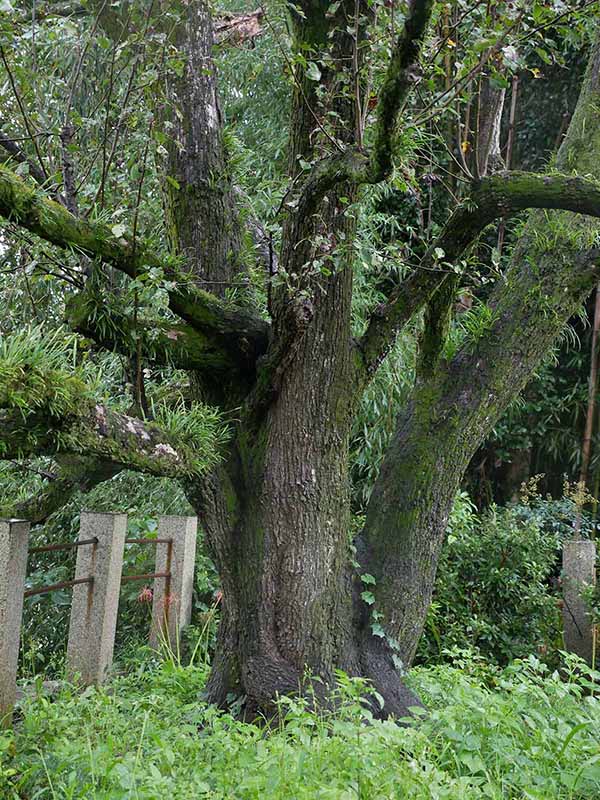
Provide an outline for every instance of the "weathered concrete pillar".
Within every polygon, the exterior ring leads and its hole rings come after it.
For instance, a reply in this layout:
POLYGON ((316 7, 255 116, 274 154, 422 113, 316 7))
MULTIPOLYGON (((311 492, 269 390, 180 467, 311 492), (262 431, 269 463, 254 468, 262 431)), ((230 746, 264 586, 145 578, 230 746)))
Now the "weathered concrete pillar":
POLYGON ((586 604, 581 595, 582 589, 595 583, 596 546, 594 541, 584 540, 571 540, 565 542, 563 546, 563 561, 562 574, 563 596, 563 625, 565 649, 578 655, 591 665, 593 653, 593 631, 591 617, 586 604))
POLYGON ((84 685, 99 684, 104 681, 112 662, 118 610, 124 547, 127 528, 127 514, 119 514, 83 512, 80 517, 80 539, 97 538, 97 544, 84 545, 78 548, 75 579, 91 577, 93 582, 74 586, 73 593, 68 643, 67 650, 67 672, 71 679, 77 678, 84 685))
POLYGON ((9 727, 12 723, 12 712, 16 697, 16 683, 25 582, 27 563, 29 533, 30 523, 20 520, 0 520, 0 727, 9 727))
POLYGON ((164 516, 159 519, 158 538, 170 540, 170 543, 159 543, 156 547, 156 564, 155 569, 156 573, 170 572, 170 579, 156 578, 154 584, 150 645, 157 649, 165 642, 173 651, 177 652, 180 631, 190 622, 191 617, 195 559, 197 523, 196 517, 174 516, 164 516))

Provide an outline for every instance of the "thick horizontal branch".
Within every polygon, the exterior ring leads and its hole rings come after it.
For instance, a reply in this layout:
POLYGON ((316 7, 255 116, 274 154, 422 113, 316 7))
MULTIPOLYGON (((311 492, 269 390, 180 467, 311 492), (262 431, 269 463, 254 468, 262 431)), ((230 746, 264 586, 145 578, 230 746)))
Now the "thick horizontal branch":
POLYGON ((91 339, 102 348, 130 357, 139 355, 146 361, 154 365, 186 370, 194 370, 212 374, 221 373, 232 374, 239 366, 227 350, 216 340, 184 322, 172 322, 156 319, 148 320, 140 316, 137 320, 130 316, 116 310, 99 307, 99 298, 91 298, 85 291, 68 302, 67 315, 69 327, 77 333, 91 339))
POLYGON ((195 450, 180 442, 175 442, 172 436, 158 426, 111 410, 104 405, 82 401, 77 413, 63 417, 56 417, 41 410, 23 416, 20 411, 0 408, 0 457, 17 459, 39 455, 54 455, 62 453, 86 456, 92 455, 100 460, 126 468, 159 476, 182 477, 199 472, 198 458, 195 450))
POLYGON ((17 143, 4 129, 4 120, 0 119, 0 146, 4 150, 19 164, 26 164, 30 175, 39 185, 44 184, 46 179, 42 171, 34 162, 30 160, 17 143))
POLYGON ((488 224, 502 217, 508 217, 528 208, 561 209, 600 217, 600 184, 592 180, 574 176, 548 175, 514 172, 497 173, 476 184, 469 198, 453 213, 439 236, 429 249, 416 269, 394 291, 387 302, 376 309, 360 342, 367 378, 375 371, 393 344, 398 333, 423 306, 451 274, 456 274, 456 262, 488 224))
POLYGON ((137 240, 119 227, 118 234, 108 225, 88 222, 74 216, 65 208, 52 200, 0 164, 0 215, 27 229, 41 238, 61 248, 74 250, 109 264, 133 278, 153 267, 161 269, 166 278, 175 283, 175 287, 169 293, 169 304, 172 311, 198 330, 215 338, 218 345, 229 353, 231 359, 242 368, 253 370, 257 358, 266 351, 269 335, 269 325, 246 309, 229 305, 210 293, 197 288, 189 276, 185 276, 169 265, 141 241, 137 240))
POLYGON ((182 407, 168 410, 161 406, 155 412, 160 424, 144 421, 108 408, 96 399, 94 392, 83 380, 80 373, 70 371, 60 366, 72 344, 58 333, 54 336, 44 334, 43 329, 30 329, 4 338, 0 345, 0 458, 17 460, 37 455, 73 454, 152 474, 177 477, 200 473, 219 461, 219 447, 226 437, 223 426, 216 412, 199 404, 188 410, 182 407))

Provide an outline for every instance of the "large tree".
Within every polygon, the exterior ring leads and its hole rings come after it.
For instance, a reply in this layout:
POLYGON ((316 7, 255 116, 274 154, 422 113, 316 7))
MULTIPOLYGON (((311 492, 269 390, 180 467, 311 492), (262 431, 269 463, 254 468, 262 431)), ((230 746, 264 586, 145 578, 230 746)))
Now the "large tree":
MULTIPOLYGON (((0 165, 0 214, 9 221, 5 243, 20 229, 75 255, 78 265, 66 309, 70 326, 103 348, 128 355, 138 418, 112 409, 79 379, 43 362, 44 342, 8 337, 0 354, 0 455, 15 460, 42 453, 56 456, 61 474, 32 509, 36 519, 60 505, 74 488, 88 489, 124 467, 180 479, 199 517, 222 582, 223 601, 217 648, 208 688, 210 699, 223 706, 231 694, 245 695, 247 712, 272 712, 275 695, 305 687, 308 673, 321 679, 310 684, 324 702, 337 668, 370 680, 384 701, 382 714, 403 715, 416 701, 400 678, 411 663, 427 612, 449 511, 469 461, 598 280, 600 251, 596 242, 600 212, 600 123, 600 43, 593 47, 575 115, 548 175, 502 171, 498 149, 504 89, 491 70, 507 34, 524 17, 519 3, 507 3, 506 29, 477 57, 468 78, 481 77, 475 147, 457 150, 457 161, 470 180, 435 241, 421 243, 419 262, 405 268, 403 280, 387 279, 385 302, 375 305, 360 336, 352 335, 352 308, 357 210, 371 187, 391 180, 401 139, 418 135, 420 119, 427 125, 428 104, 418 97, 431 24, 447 29, 441 45, 451 41, 445 4, 422 0, 379 8, 380 19, 392 7, 392 38, 382 71, 377 3, 303 0, 287 8, 293 46, 285 57, 293 88, 289 115, 288 186, 279 211, 280 241, 276 248, 259 220, 243 219, 219 102, 213 55, 215 30, 255 36, 262 15, 214 20, 207 2, 148 3, 140 16, 134 3, 89 3, 76 13, 91 14, 90 32, 120 46, 133 29, 138 50, 150 31, 178 63, 163 77, 150 125, 159 131, 164 160, 158 182, 164 209, 154 245, 142 227, 140 208, 148 147, 140 136, 135 209, 130 224, 102 222, 102 210, 110 193, 106 178, 117 144, 106 154, 97 189, 78 198, 70 109, 78 103, 72 79, 60 139, 58 180, 46 169, 39 118, 32 119, 4 49, 2 57, 27 134, 19 137, 4 129, 0 143, 28 178, 0 165), (364 528, 351 540, 348 439, 361 397, 400 333, 422 314, 414 388, 386 454, 367 507, 364 528), (534 207, 522 229, 508 268, 495 285, 475 328, 459 342, 449 334, 467 251, 489 224, 534 207), (144 395, 142 367, 162 365, 188 374, 187 409, 153 414, 144 395), (161 315, 110 312, 121 272, 137 287, 158 274, 169 308, 161 315), (209 453, 215 424, 205 406, 218 407, 231 420, 217 460, 209 453), (254 235, 266 293, 255 293, 243 241, 254 235)), ((75 59, 74 76, 83 71, 87 44, 75 59)), ((461 88, 447 85, 438 102, 461 88)))

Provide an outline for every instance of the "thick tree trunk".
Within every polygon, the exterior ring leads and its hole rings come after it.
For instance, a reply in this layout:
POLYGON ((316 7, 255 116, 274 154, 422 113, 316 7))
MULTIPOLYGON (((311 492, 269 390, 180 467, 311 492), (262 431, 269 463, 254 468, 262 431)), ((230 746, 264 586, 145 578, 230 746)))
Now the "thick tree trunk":
MULTIPOLYGON (((331 193, 309 216, 290 214, 285 228, 280 263, 286 277, 273 292, 274 341, 260 372, 258 387, 246 404, 227 472, 232 492, 213 487, 206 525, 223 584, 223 616, 217 653, 209 685, 209 697, 222 705, 229 693, 246 695, 246 713, 273 712, 275 695, 298 691, 305 682, 305 669, 329 682, 351 632, 352 601, 347 589, 350 517, 348 474, 348 446, 353 399, 347 388, 353 383, 355 366, 350 324, 352 274, 345 254, 338 252, 339 240, 352 234, 353 222, 337 198, 353 194, 350 186, 331 193), (228 501, 232 506, 226 526, 221 520, 228 501)), ((305 78, 294 100, 290 164, 292 176, 298 172, 298 157, 310 158, 318 148, 320 131, 314 115, 321 112, 315 83, 305 78)), ((303 23, 302 37, 326 46, 325 8, 303 23)), ((322 81, 333 90, 335 68, 322 81)))
MULTIPOLYGON (((370 679, 386 703, 381 713, 403 716, 417 700, 401 683, 402 668, 410 666, 427 612, 449 510, 469 459, 544 356, 564 324, 598 280, 597 222, 553 212, 532 213, 507 276, 499 282, 478 331, 450 358, 446 335, 452 303, 452 279, 445 281, 431 253, 374 315, 359 346, 351 338, 351 317, 355 181, 381 181, 391 173, 396 118, 407 97, 433 2, 413 0, 381 91, 373 152, 366 169, 359 147, 366 99, 362 96, 361 69, 370 4, 306 1, 289 9, 301 58, 295 63, 289 166, 291 180, 276 284, 270 287, 272 325, 237 305, 233 311, 216 297, 240 275, 240 234, 228 171, 211 54, 212 26, 205 2, 181 3, 184 19, 174 34, 184 62, 184 75, 168 87, 169 110, 173 111, 166 197, 170 241, 191 270, 192 278, 170 290, 171 309, 191 327, 161 330, 160 344, 168 364, 169 341, 182 339, 179 357, 189 369, 193 399, 207 398, 228 412, 235 428, 226 462, 210 475, 198 478, 196 461, 184 447, 177 451, 159 428, 96 408, 94 439, 88 439, 107 460, 184 477, 189 497, 201 519, 223 584, 222 620, 208 693, 211 700, 225 706, 233 696, 244 697, 247 715, 275 713, 277 694, 311 690, 325 703, 337 668, 370 679), (426 345, 421 350, 418 382, 385 459, 353 557, 350 536, 348 444, 352 418, 363 388, 393 342, 393 333, 433 296, 426 345), (361 596, 365 572, 375 599, 361 596), (299 66, 314 57, 309 70, 299 66), (362 162, 359 172, 347 165, 362 162), (196 357, 186 362, 188 347, 196 357)), ((598 188, 570 178, 499 175, 475 187, 469 203, 458 209, 438 240, 448 260, 457 260, 485 223, 531 204, 598 213, 598 188)), ((135 277, 140 266, 161 263, 124 236, 116 239, 101 224, 90 225, 40 197, 2 169, 0 173, 0 212, 59 246, 74 245, 135 277)), ((600 177, 599 45, 593 53, 582 97, 556 165, 600 177)))
MULTIPOLYGON (((355 222, 346 211, 347 199, 355 195, 355 187, 343 183, 303 214, 290 211, 284 225, 279 285, 273 288, 273 343, 260 368, 258 386, 245 404, 226 474, 191 490, 190 495, 202 517, 222 581, 223 597, 218 646, 208 687, 209 698, 223 706, 231 695, 245 697, 245 714, 276 713, 276 695, 306 691, 325 702, 337 668, 361 675, 356 580, 352 586, 348 455, 349 437, 355 405, 359 357, 351 336, 352 252, 345 243, 353 241, 355 222), (320 679, 311 683, 309 673, 320 679)), ((353 97, 344 96, 338 83, 355 43, 345 17, 330 19, 327 4, 316 5, 305 18, 296 18, 298 40, 328 51, 319 86, 300 72, 293 100, 289 169, 292 177, 300 173, 299 159, 316 160, 331 147, 332 138, 354 144, 360 112, 353 97), (338 120, 332 125, 326 114, 335 107, 338 120), (333 38, 326 34, 338 26, 333 38)))
MULTIPOLYGON (((397 646, 395 651, 405 667, 410 666, 421 633, 431 596, 440 549, 450 509, 468 459, 467 447, 462 446, 460 435, 450 437, 449 422, 445 412, 441 389, 427 382, 416 389, 409 409, 403 413, 369 503, 364 533, 365 547, 365 569, 377 579, 373 591, 376 598, 375 609, 385 614, 383 625, 387 635, 397 646)), ((381 654, 382 647, 374 647, 374 637, 365 630, 365 651, 381 654)), ((376 678, 379 657, 372 664, 368 655, 370 677, 376 678)))
MULTIPOLYGON (((246 694, 248 711, 269 710, 277 693, 298 692, 306 668, 325 679, 331 679, 343 635, 347 634, 351 607, 347 593, 342 590, 349 553, 349 510, 347 476, 347 433, 338 433, 335 425, 314 425, 315 416, 304 412, 298 396, 271 412, 254 441, 238 441, 235 466, 236 500, 234 509, 226 509, 227 500, 233 500, 233 492, 223 491, 223 481, 212 495, 211 508, 202 507, 206 529, 219 569, 223 591, 223 619, 217 656, 209 687, 210 698, 222 704, 228 693, 246 694)), ((309 408, 318 393, 303 398, 309 408)))
MULTIPOLYGON (((433 348, 429 356, 438 361, 421 372, 410 406, 403 414, 370 501, 365 527, 356 547, 361 571, 375 576, 373 607, 361 601, 361 580, 350 566, 348 479, 348 435, 357 395, 359 360, 350 338, 351 271, 337 250, 338 232, 352 236, 352 222, 337 199, 353 191, 348 185, 320 200, 310 217, 291 217, 285 227, 281 261, 288 283, 276 295, 274 326, 278 371, 270 373, 268 352, 255 396, 245 406, 225 478, 190 492, 204 521, 223 584, 223 614, 218 649, 209 685, 209 698, 224 705, 229 695, 245 696, 247 713, 274 713, 276 695, 306 689, 306 670, 319 677, 324 701, 336 668, 369 678, 385 701, 383 715, 403 716, 419 701, 402 685, 401 673, 412 662, 431 598, 439 555, 451 505, 470 458, 545 354, 569 316, 596 281, 596 253, 580 253, 596 227, 582 217, 566 231, 560 214, 534 213, 505 283, 499 285, 491 302, 492 315, 479 340, 466 345, 449 361, 442 359, 442 348, 433 348), (540 248, 539 235, 546 230, 553 239, 540 248), (536 328, 536 337, 524 335, 529 328, 536 328), (315 261, 329 269, 313 271, 315 261)), ((293 172, 298 155, 310 159, 322 138, 306 105, 313 87, 306 81, 297 98, 290 164, 293 172)), ((598 88, 594 59, 574 126, 588 113, 598 88)), ((560 159, 573 158, 573 134, 565 142, 560 159)), ((313 16, 310 23, 317 31, 303 31, 303 37, 323 34, 313 16)))

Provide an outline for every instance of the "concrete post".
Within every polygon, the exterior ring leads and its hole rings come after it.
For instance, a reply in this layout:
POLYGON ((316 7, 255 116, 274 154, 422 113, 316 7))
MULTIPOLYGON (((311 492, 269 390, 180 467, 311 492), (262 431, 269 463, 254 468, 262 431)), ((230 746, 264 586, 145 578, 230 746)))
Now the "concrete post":
POLYGON ((0 727, 9 727, 12 723, 12 712, 16 697, 16 684, 25 582, 27 563, 29 531, 29 522, 19 520, 0 520, 0 727))
POLYGON ((593 638, 592 621, 587 606, 581 596, 582 589, 595 583, 596 546, 594 541, 584 540, 571 540, 565 542, 563 546, 563 562, 562 573, 563 595, 563 624, 565 649, 578 655, 591 665, 593 653, 593 638))
POLYGON ((171 544, 159 543, 156 547, 156 572, 171 572, 171 579, 155 578, 154 585, 150 645, 156 649, 164 642, 176 653, 178 649, 180 632, 191 620, 195 558, 197 523, 196 517, 173 516, 164 516, 159 518, 158 537, 171 540, 171 544))
POLYGON ((80 539, 97 538, 97 544, 84 545, 78 548, 75 579, 92 577, 92 583, 73 586, 73 592, 67 654, 67 673, 71 679, 77 678, 84 685, 99 684, 104 681, 112 662, 118 610, 124 547, 127 529, 127 514, 119 514, 83 512, 80 517, 80 539))

